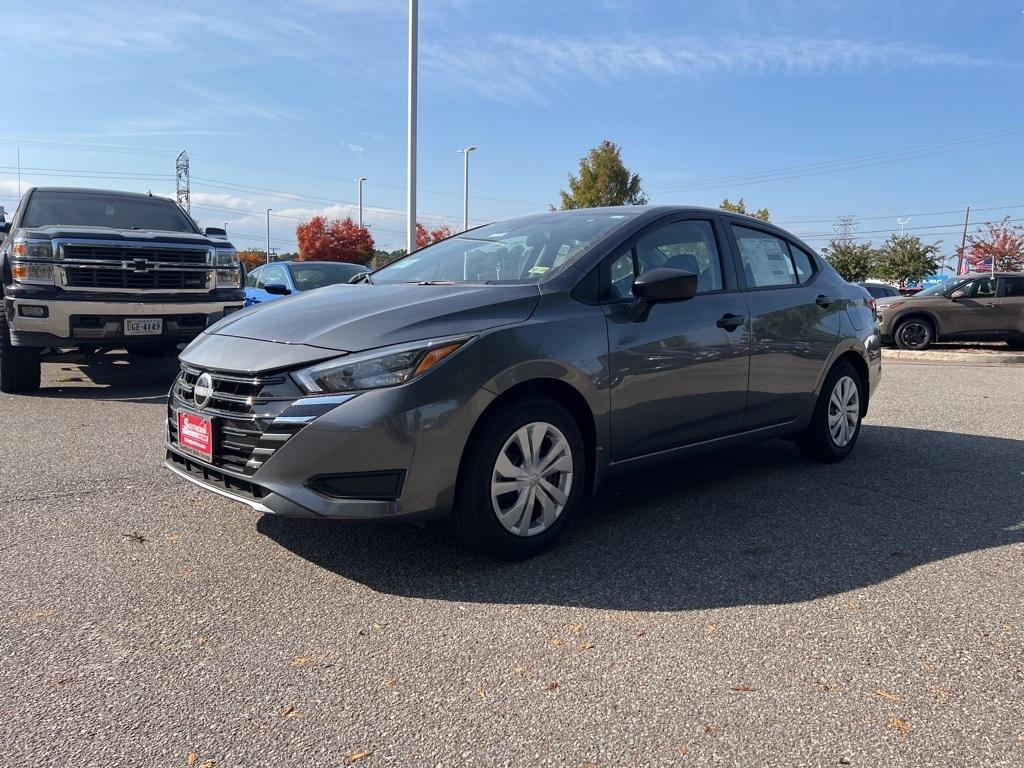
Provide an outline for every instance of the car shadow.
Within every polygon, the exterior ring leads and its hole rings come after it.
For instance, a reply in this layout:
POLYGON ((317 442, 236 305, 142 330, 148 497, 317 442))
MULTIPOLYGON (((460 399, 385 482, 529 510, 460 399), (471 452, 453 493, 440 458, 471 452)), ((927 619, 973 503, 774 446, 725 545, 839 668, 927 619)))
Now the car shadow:
POLYGON ((961 554, 1024 541, 1024 511, 1019 503, 1024 487, 1024 441, 911 429, 865 425, 856 452, 842 465, 821 465, 804 460, 791 443, 776 441, 681 462, 616 481, 588 503, 580 519, 555 548, 531 560, 515 563, 496 562, 469 553, 451 538, 442 524, 419 530, 410 526, 341 523, 261 517, 257 529, 284 547, 327 570, 386 594, 444 601, 541 604, 638 611, 676 611, 757 604, 785 604, 829 596, 876 584, 919 566, 961 554))
POLYGON ((159 402, 166 399, 167 393, 180 368, 176 357, 139 357, 122 352, 102 355, 89 355, 74 353, 43 356, 42 387, 30 397, 120 401, 125 402, 159 402))

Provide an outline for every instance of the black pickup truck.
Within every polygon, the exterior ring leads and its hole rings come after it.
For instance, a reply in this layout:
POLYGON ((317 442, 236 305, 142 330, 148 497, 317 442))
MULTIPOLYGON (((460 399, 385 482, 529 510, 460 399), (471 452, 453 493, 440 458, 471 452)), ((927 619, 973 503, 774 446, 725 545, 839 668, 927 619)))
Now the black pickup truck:
POLYGON ((117 347, 150 354, 176 354, 178 344, 191 340, 211 324, 244 305, 244 273, 235 250, 222 229, 207 228, 204 233, 174 200, 143 194, 72 188, 31 188, 24 196, 11 222, 1 223, 0 272, 3 291, 3 310, 0 314, 0 391, 7 393, 35 391, 40 385, 40 356, 43 349, 60 350, 74 348, 93 354, 117 347))

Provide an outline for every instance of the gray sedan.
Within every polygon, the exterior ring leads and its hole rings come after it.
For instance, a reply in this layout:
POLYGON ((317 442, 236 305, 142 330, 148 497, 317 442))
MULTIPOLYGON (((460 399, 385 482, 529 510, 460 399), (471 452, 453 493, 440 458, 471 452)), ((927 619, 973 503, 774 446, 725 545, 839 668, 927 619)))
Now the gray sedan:
POLYGON ((842 279, 804 243, 782 230, 753 218, 712 210, 676 207, 626 207, 550 213, 483 226, 422 249, 374 273, 363 284, 334 286, 234 314, 204 333, 181 354, 181 370, 169 397, 166 466, 185 479, 264 513, 332 519, 448 519, 471 547, 502 559, 528 556, 551 544, 607 478, 621 472, 766 438, 791 437, 806 457, 836 462, 851 453, 880 374, 879 334, 870 295, 842 279))

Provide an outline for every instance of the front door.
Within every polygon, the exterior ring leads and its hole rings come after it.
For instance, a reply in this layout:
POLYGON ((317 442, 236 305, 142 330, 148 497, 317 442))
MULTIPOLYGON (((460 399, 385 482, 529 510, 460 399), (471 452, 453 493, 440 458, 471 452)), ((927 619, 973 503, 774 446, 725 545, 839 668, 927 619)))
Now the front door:
POLYGON ((815 397, 815 391, 836 346, 847 301, 826 285, 826 277, 810 254, 765 230, 733 224, 730 228, 735 242, 742 272, 752 329, 750 383, 745 425, 749 429, 787 423, 811 411, 815 397))
POLYGON ((999 334, 1000 326, 996 301, 997 280, 989 276, 972 280, 962 285, 950 295, 947 301, 943 303, 935 310, 938 316, 940 337, 950 337, 999 334))
POLYGON ((678 218, 649 227, 629 246, 609 258, 602 266, 602 285, 605 293, 610 356, 612 461, 627 459, 741 431, 747 393, 749 339, 746 304, 736 285, 733 269, 723 269, 720 226, 714 218, 678 218), (698 274, 698 295, 687 301, 655 304, 645 319, 634 319, 632 287, 633 277, 655 267, 679 268, 698 274))

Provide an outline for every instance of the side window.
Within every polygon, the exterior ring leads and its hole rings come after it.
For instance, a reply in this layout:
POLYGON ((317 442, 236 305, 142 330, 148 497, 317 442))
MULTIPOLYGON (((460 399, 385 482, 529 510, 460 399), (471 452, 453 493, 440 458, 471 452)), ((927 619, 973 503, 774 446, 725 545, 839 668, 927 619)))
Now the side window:
POLYGON ((786 242, 776 237, 760 231, 734 225, 732 227, 738 246, 743 270, 748 287, 772 287, 796 285, 798 281, 797 273, 786 242))
POLYGON ((1024 278, 1013 277, 1011 278, 1003 278, 1003 290, 1001 295, 1004 297, 1024 297, 1024 278))
POLYGON ((257 284, 262 268, 258 268, 247 275, 245 283, 246 287, 255 288, 257 284))
POLYGON ((996 281, 990 278, 983 278, 974 280, 963 286, 959 290, 964 292, 966 298, 990 298, 995 296, 996 281))
POLYGON ((271 265, 263 268, 258 284, 260 288, 271 284, 278 284, 287 286, 288 282, 283 267, 271 265))
POLYGON ((803 284, 810 280, 814 273, 813 260, 805 251, 790 242, 789 247, 794 263, 799 283, 803 284))
POLYGON ((637 263, 641 274, 653 268, 664 267, 679 269, 691 272, 698 276, 698 293, 706 293, 723 289, 721 261, 711 222, 702 220, 676 222, 660 227, 642 236, 636 244, 637 263))
POLYGON ((634 250, 631 248, 611 260, 609 270, 607 283, 608 287, 606 298, 610 300, 617 300, 631 297, 633 281, 636 275, 634 256, 634 250))

